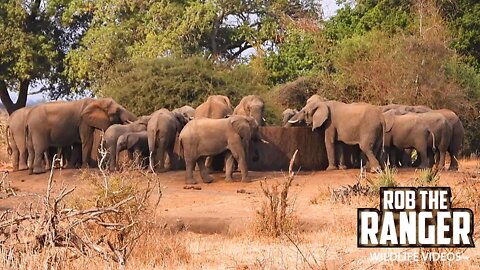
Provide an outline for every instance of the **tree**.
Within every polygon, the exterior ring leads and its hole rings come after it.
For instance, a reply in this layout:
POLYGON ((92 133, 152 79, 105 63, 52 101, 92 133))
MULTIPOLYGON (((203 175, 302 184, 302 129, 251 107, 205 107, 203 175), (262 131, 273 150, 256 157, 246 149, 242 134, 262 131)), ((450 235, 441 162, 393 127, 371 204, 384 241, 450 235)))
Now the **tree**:
POLYGON ((82 82, 81 87, 86 87, 93 83, 101 84, 103 74, 119 63, 140 61, 168 56, 184 57, 201 56, 211 59, 218 63, 237 63, 242 62, 243 53, 251 47, 261 52, 267 45, 272 46, 280 41, 284 33, 285 21, 309 17, 319 16, 319 8, 314 0, 297 0, 293 1, 277 0, 260 1, 228 0, 210 0, 204 1, 182 0, 175 1, 169 0, 151 2, 146 0, 131 1, 115 0, 101 0, 87 3, 92 4, 93 16, 92 22, 78 48, 69 52, 68 57, 69 68, 67 71, 68 77, 82 82))
POLYGON ((54 95, 69 93, 70 87, 64 77, 63 72, 65 68, 64 58, 67 51, 78 42, 85 28, 85 23, 89 18, 87 13, 82 16, 72 16, 69 24, 65 24, 64 15, 71 1, 63 0, 54 0, 46 1, 38 0, 22 1, 10 0, 0 2, 0 98, 9 113, 25 106, 31 86, 37 86, 40 92, 48 90, 54 95), (14 103, 9 95, 9 91, 18 91, 18 100, 14 103))

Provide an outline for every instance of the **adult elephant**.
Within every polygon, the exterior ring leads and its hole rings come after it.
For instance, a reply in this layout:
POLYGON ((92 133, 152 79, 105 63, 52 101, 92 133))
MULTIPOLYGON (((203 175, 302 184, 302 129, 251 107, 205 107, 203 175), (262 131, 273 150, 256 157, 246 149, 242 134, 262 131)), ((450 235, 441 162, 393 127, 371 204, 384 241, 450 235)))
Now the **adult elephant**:
POLYGON ((119 137, 125 133, 146 131, 148 123, 150 119, 150 116, 141 116, 136 121, 125 124, 114 124, 107 128, 103 137, 105 141, 106 146, 110 155, 109 170, 113 171, 117 169, 117 142, 119 137))
POLYGON ((219 119, 227 117, 233 114, 233 108, 229 99, 227 96, 219 95, 212 95, 207 98, 207 100, 196 108, 194 118, 208 118, 219 119))
POLYGON ((428 155, 429 148, 439 153, 439 159, 437 159, 437 164, 438 168, 443 169, 445 162, 445 155, 448 149, 452 134, 452 129, 450 124, 444 116, 436 112, 420 113, 413 113, 403 114, 392 110, 384 113, 385 123, 385 131, 384 140, 387 152, 392 160, 395 161, 395 155, 390 151, 392 146, 401 149, 416 149, 421 161, 419 168, 425 168, 430 167, 428 155))
POLYGON ((148 137, 148 146, 150 153, 150 158, 149 162, 152 170, 156 170, 158 168, 159 172, 165 170, 165 153, 169 156, 171 168, 169 169, 173 169, 175 159, 174 152, 175 141, 177 136, 189 120, 185 115, 177 111, 175 112, 171 112, 167 109, 161 109, 153 113, 147 127, 148 137))
POLYGON ((419 113, 436 112, 442 114, 447 120, 450 124, 452 128, 452 138, 449 144, 448 148, 448 152, 450 156, 451 162, 450 160, 449 170, 458 170, 458 157, 463 146, 465 131, 463 125, 461 121, 456 113, 448 109, 444 109, 434 110, 426 106, 421 105, 415 106, 404 105, 396 104, 390 104, 382 107, 384 112, 392 110, 396 111, 397 114, 415 113, 419 113))
POLYGON ((454 171, 458 170, 458 157, 462 149, 465 132, 463 125, 461 121, 456 113, 448 109, 433 110, 436 112, 444 116, 450 124, 452 128, 452 137, 449 144, 448 148, 448 152, 450 156, 450 162, 449 169, 454 171))
POLYGON ((265 124, 264 112, 265 106, 264 102, 262 98, 256 95, 250 95, 243 97, 239 104, 235 108, 233 114, 238 115, 249 116, 255 119, 260 126, 264 126, 265 124))
POLYGON ((340 141, 349 145, 354 145, 358 144, 361 150, 367 157, 371 171, 376 171, 381 169, 380 165, 376 157, 376 153, 380 151, 384 122, 382 111, 379 107, 365 103, 348 104, 337 101, 326 101, 318 95, 314 95, 308 99, 304 108, 295 116, 288 123, 296 123, 303 120, 314 130, 323 126, 325 129, 325 143, 329 165, 326 170, 338 169, 335 163, 336 158, 335 151, 335 142, 340 141))
POLYGON ((26 123, 26 132, 29 157, 29 163, 33 164, 30 168, 31 173, 42 173, 46 171, 42 164, 42 156, 49 146, 68 146, 81 141, 82 147, 82 166, 85 167, 89 166, 92 148, 94 129, 106 130, 111 124, 122 124, 137 120, 137 117, 110 98, 105 98, 97 99, 87 98, 81 100, 66 102, 54 102, 38 105, 30 110, 27 116, 26 123))
POLYGON ((33 108, 31 107, 26 107, 15 111, 9 116, 6 129, 7 131, 6 138, 7 136, 7 151, 9 155, 12 155, 12 161, 13 171, 24 170, 28 169, 27 162, 28 152, 26 144, 25 127, 25 121, 29 111, 33 108))
POLYGON ((223 119, 195 119, 189 122, 181 132, 179 137, 180 151, 185 159, 186 169, 186 184, 197 184, 193 177, 193 172, 196 163, 198 165, 203 182, 210 183, 213 179, 209 176, 205 166, 205 160, 207 156, 219 154, 228 151, 226 169, 226 181, 232 181, 233 165, 234 158, 238 162, 242 177, 242 181, 246 181, 248 176, 247 157, 249 144, 250 140, 261 140, 258 131, 258 123, 251 117, 238 115, 234 115, 229 118, 223 119))

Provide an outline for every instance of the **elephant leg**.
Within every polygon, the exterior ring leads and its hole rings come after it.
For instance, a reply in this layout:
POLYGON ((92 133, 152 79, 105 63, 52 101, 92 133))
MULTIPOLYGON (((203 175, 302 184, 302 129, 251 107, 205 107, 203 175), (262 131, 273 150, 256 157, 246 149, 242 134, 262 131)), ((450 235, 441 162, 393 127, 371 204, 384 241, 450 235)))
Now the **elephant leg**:
POLYGON ((326 170, 332 170, 337 169, 336 165, 335 164, 336 159, 335 152, 335 130, 331 128, 327 128, 325 132, 325 145, 327 153, 328 161, 329 164, 326 170))
POLYGON ((229 182, 232 181, 233 181, 233 175, 234 163, 234 159, 232 153, 229 151, 227 151, 225 155, 225 180, 229 182))
POLYGON ((47 171, 51 169, 51 168, 55 166, 54 163, 55 162, 54 159, 51 163, 49 152, 50 151, 46 151, 44 154, 44 158, 45 168, 47 171))
POLYGON ((348 146, 346 144, 340 143, 339 144, 338 151, 337 151, 339 154, 339 164, 338 168, 342 170, 343 170, 347 169, 346 162, 346 158, 348 155, 347 150, 348 146))
POLYGON ((82 143, 82 168, 86 168, 90 167, 91 155, 93 145, 93 141, 94 129, 88 126, 84 125, 83 125, 81 126, 80 127, 80 135, 82 143))
POLYGON ((171 147, 169 147, 166 152, 167 152, 167 156, 169 159, 169 165, 168 169, 170 170, 174 170, 178 167, 176 165, 177 159, 177 157, 175 155, 173 146, 171 147))
POLYGON ((135 150, 133 149, 129 149, 127 150, 128 160, 132 161, 133 159, 134 161, 134 154, 135 150))
POLYGON ((360 143, 360 148, 362 151, 367 157, 370 169, 371 172, 375 172, 382 169, 381 168, 380 165, 372 149, 373 148, 373 144, 372 143, 364 142, 365 143, 360 143))
MULTIPOLYGON (((18 148, 17 149, 17 145, 11 136, 10 139, 10 146, 12 150, 12 163, 13 171, 16 171, 21 170, 19 165, 21 156, 21 154, 18 148)), ((26 162, 24 160, 25 164, 26 166, 26 162)), ((26 159, 26 156, 25 157, 26 159)))
POLYGON ((165 170, 165 141, 161 139, 159 141, 157 152, 158 168, 160 172, 164 172, 165 170))
POLYGON ((428 160, 429 160, 428 155, 428 150, 426 146, 425 147, 421 147, 417 148, 417 160, 420 159, 420 162, 418 168, 427 168, 429 167, 428 160))
POLYGON ((242 176, 242 182, 248 182, 248 168, 244 149, 242 144, 240 143, 232 143, 234 144, 229 144, 231 153, 237 162, 242 176))
POLYGON ((13 138, 12 143, 12 147, 14 158, 14 162, 16 161, 18 168, 19 171, 28 169, 28 163, 27 165, 28 155, 28 150, 26 144, 24 136, 23 138, 16 138, 18 139, 13 138), (17 150, 16 152, 15 154, 15 149, 17 150), (14 157, 17 156, 16 158, 14 157))
POLYGON ((193 172, 195 168, 196 161, 197 160, 191 157, 186 157, 185 155, 184 160, 185 158, 186 172, 186 184, 197 184, 193 176, 193 172))
POLYGON ((442 170, 443 169, 445 168, 445 161, 446 155, 446 151, 440 150, 439 149, 438 154, 439 156, 437 160, 437 165, 438 169, 442 170))
POLYGON ((458 154, 458 151, 450 149, 448 152, 450 156, 450 161, 449 170, 454 171, 458 171, 458 162, 457 158, 458 154))
POLYGON ((199 168, 202 179, 204 183, 209 183, 213 182, 213 178, 212 177, 208 175, 208 172, 205 166, 205 162, 206 158, 207 157, 203 156, 199 158, 198 157, 197 164, 199 168))
POLYGON ((80 165, 82 153, 81 152, 81 145, 79 144, 73 144, 71 150, 70 156, 68 160, 66 168, 70 168, 69 169, 77 167, 77 165, 80 165))
MULTIPOLYGON (((47 149, 48 148, 43 145, 39 145, 35 147, 34 148, 34 154, 33 169, 33 173, 36 174, 45 173, 46 171, 44 162, 45 156, 47 149)), ((46 158, 48 161, 48 156, 46 158)))
POLYGON ((112 145, 108 147, 108 151, 110 159, 109 160, 109 170, 111 171, 115 171, 117 168, 117 158, 116 154, 117 148, 116 150, 116 146, 112 145))

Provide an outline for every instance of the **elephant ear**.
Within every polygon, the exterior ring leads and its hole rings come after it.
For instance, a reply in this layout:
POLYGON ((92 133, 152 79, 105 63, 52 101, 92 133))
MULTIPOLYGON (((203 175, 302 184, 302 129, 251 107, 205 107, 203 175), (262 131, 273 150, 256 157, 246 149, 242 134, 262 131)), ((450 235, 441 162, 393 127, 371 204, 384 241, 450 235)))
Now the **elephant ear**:
POLYGON ((250 139, 252 135, 251 132, 252 132, 250 123, 247 118, 243 117, 239 117, 238 116, 234 117, 230 117, 230 122, 234 130, 239 134, 242 139, 250 139))
POLYGON ((231 104, 230 99, 226 96, 222 97, 224 98, 224 100, 228 107, 232 109, 233 111, 233 106, 231 104))
POLYGON ((387 113, 388 114, 384 114, 385 128, 384 132, 386 133, 391 131, 393 127, 394 123, 394 118, 393 114, 387 113))
POLYGON ((328 106, 323 102, 322 102, 318 104, 316 109, 313 115, 312 120, 312 130, 314 130, 317 128, 321 127, 325 121, 329 118, 330 112, 328 106))
POLYGON ((127 146, 128 149, 132 149, 135 145, 138 142, 139 138, 138 136, 131 136, 128 134, 129 135, 124 135, 126 136, 127 146))
POLYGON ((85 107, 81 114, 81 118, 83 123, 87 124, 89 126, 102 130, 106 130, 110 125, 109 117, 107 113, 103 108, 102 106, 102 102, 98 100, 95 100, 85 107))

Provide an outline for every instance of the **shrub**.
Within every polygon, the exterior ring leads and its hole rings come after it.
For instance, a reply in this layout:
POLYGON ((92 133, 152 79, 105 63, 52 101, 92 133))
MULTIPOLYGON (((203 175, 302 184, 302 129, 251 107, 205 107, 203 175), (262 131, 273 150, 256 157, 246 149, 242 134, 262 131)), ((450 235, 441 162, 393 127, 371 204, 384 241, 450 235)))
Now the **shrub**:
POLYGON ((420 169, 419 175, 415 180, 415 184, 420 187, 425 187, 438 186, 438 185, 440 178, 440 171, 436 167, 432 168, 420 169))
POLYGON ((171 109, 185 105, 197 106, 203 102, 209 95, 218 94, 229 96, 233 104, 238 103, 243 96, 250 94, 260 94, 266 91, 261 79, 257 78, 253 72, 245 66, 241 65, 234 68, 226 68, 199 57, 185 58, 165 57, 158 59, 148 60, 120 65, 108 74, 106 80, 97 86, 99 95, 111 97, 137 115, 147 115, 161 108, 171 109))
POLYGON ((386 166, 384 169, 377 172, 377 177, 376 181, 367 178, 367 181, 370 185, 370 191, 372 195, 378 195, 381 187, 397 187, 398 183, 395 178, 398 172, 399 171, 395 168, 390 166, 386 166))

